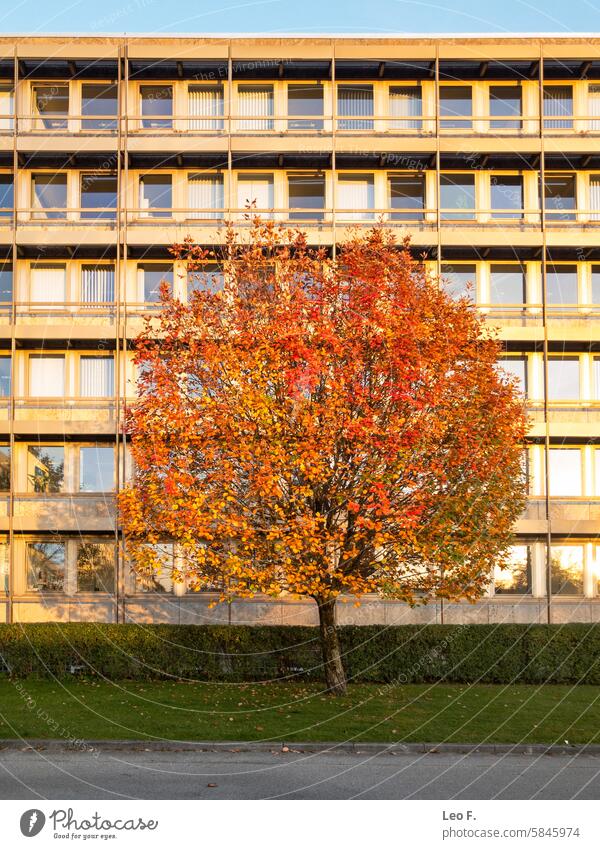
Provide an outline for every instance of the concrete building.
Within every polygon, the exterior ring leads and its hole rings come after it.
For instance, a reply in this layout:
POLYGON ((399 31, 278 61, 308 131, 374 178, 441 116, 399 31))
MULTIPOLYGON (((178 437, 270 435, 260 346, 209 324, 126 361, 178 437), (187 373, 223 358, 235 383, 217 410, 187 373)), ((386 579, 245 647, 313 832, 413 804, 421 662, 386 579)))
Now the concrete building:
POLYGON ((155 307, 158 282, 166 276, 184 298, 187 282, 169 260, 168 246, 190 233, 200 244, 219 244, 224 219, 242 220, 248 200, 265 215, 302 224, 311 244, 334 246, 351 226, 383 218, 461 292, 469 281, 480 309, 498 328, 506 350, 501 366, 520 377, 533 420, 526 454, 531 478, 529 504, 515 531, 514 568, 492 576, 488 595, 477 604, 440 604, 413 611, 400 604, 367 599, 360 608, 340 604, 341 622, 551 622, 600 621, 600 37, 180 37, 9 37, 0 38, 0 615, 6 621, 63 620, 213 622, 316 622, 316 611, 308 602, 251 600, 209 610, 210 594, 192 594, 160 578, 144 586, 132 579, 119 552, 113 495, 129 472, 122 422, 136 387, 129 345, 145 315, 155 307))

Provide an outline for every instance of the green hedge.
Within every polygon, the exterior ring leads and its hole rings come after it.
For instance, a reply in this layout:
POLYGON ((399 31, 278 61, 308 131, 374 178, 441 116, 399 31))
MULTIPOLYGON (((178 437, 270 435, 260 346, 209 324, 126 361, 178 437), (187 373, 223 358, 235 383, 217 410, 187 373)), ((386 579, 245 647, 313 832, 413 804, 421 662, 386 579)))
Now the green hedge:
MULTIPOLYGON (((319 680, 323 677, 317 629, 309 627, 209 626, 72 624, 0 624, 0 666, 5 675, 66 678, 76 674, 125 679, 146 680, 167 678, 222 681, 279 680, 319 680)), ((437 681, 460 682, 582 683, 600 684, 600 625, 546 625, 348 626, 339 628, 348 677, 360 682, 417 683, 437 681)))

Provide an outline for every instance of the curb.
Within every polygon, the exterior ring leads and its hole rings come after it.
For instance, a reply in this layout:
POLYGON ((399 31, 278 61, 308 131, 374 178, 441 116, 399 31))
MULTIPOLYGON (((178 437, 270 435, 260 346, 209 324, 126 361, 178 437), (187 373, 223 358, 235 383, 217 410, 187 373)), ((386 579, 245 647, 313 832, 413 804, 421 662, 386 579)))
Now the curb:
POLYGON ((482 744, 436 743, 315 743, 309 742, 305 743, 277 741, 267 742, 254 742, 168 741, 118 740, 0 739, 0 752, 9 750, 16 751, 77 752, 83 754, 97 752, 127 751, 148 752, 265 752, 274 754, 325 753, 363 755, 442 754, 474 754, 550 756, 600 756, 600 744, 581 745, 557 744, 500 744, 486 743, 482 744))

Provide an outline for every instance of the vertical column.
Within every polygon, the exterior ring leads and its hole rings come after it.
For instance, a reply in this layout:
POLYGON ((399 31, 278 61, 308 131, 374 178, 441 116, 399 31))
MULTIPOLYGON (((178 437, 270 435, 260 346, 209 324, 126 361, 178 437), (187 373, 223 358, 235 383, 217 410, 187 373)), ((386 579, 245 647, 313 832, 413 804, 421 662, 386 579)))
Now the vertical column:
POLYGON ((15 293, 16 264, 18 255, 17 248, 18 173, 19 166, 17 141, 18 133, 18 110, 21 99, 18 92, 19 82, 19 64, 16 46, 14 52, 13 72, 14 86, 13 107, 14 111, 12 140, 13 144, 13 193, 11 262, 12 266, 12 291, 10 311, 11 340, 10 381, 10 388, 8 412, 10 473, 9 480, 9 496, 7 505, 8 523, 8 593, 6 617, 8 622, 12 622, 14 618, 14 595, 15 573, 14 538, 14 502, 15 480, 14 457, 14 424, 15 406, 14 401, 16 340, 15 336, 16 318, 15 293))
MULTIPOLYGON (((435 135, 436 141, 435 164, 435 198, 436 220, 436 235, 437 239, 436 254, 436 264, 438 283, 441 276, 442 243, 441 234, 440 171, 441 161, 440 140, 439 77, 439 40, 436 44, 434 88, 435 96, 435 135)), ((445 615, 444 602, 444 598, 439 598, 440 624, 444 624, 445 615)))
POLYGON ((332 141, 331 164, 331 193, 332 215, 332 258, 335 260, 337 253, 337 170, 336 153, 337 131, 338 126, 337 111, 336 72, 336 43, 332 40, 331 65, 331 81, 332 141))
MULTIPOLYGON (((121 486, 121 479, 124 474, 124 442, 121 438, 121 419, 122 415, 121 390, 123 369, 121 361, 121 329, 124 325, 122 301, 124 289, 123 282, 123 264, 121 260, 123 193, 127 189, 124 185, 122 169, 123 111, 123 62, 124 46, 120 43, 117 53, 117 146, 116 160, 117 180, 116 241, 115 276, 115 449, 115 497, 119 493, 121 486)), ((123 559, 120 549, 120 533, 117 513, 114 527, 116 572, 115 579, 115 618, 118 623, 121 619, 120 612, 124 597, 124 568, 123 559)))

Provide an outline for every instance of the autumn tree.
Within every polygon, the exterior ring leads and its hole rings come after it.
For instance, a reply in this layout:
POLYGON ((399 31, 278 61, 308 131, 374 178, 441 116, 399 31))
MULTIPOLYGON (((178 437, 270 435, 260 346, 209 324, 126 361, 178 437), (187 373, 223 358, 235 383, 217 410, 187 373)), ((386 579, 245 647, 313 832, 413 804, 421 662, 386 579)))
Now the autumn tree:
POLYGON ((140 367, 139 398, 128 419, 136 476, 119 498, 122 521, 134 569, 147 576, 161 566, 156 544, 172 540, 179 552, 174 580, 186 580, 192 590, 220 586, 222 600, 259 594, 311 597, 318 606, 325 676, 330 692, 344 692, 346 683, 336 627, 336 598, 374 593, 415 605, 436 598, 474 600, 483 593, 494 565, 504 563, 513 525, 524 505, 522 446, 526 428, 523 403, 510 379, 496 368, 500 345, 466 298, 455 300, 383 226, 352 236, 333 259, 307 247, 304 234, 255 219, 246 236, 230 230, 222 258, 223 278, 216 281, 202 270, 211 256, 188 240, 172 250, 198 280, 187 304, 163 287, 161 313, 148 323, 136 343, 136 363, 140 367))

